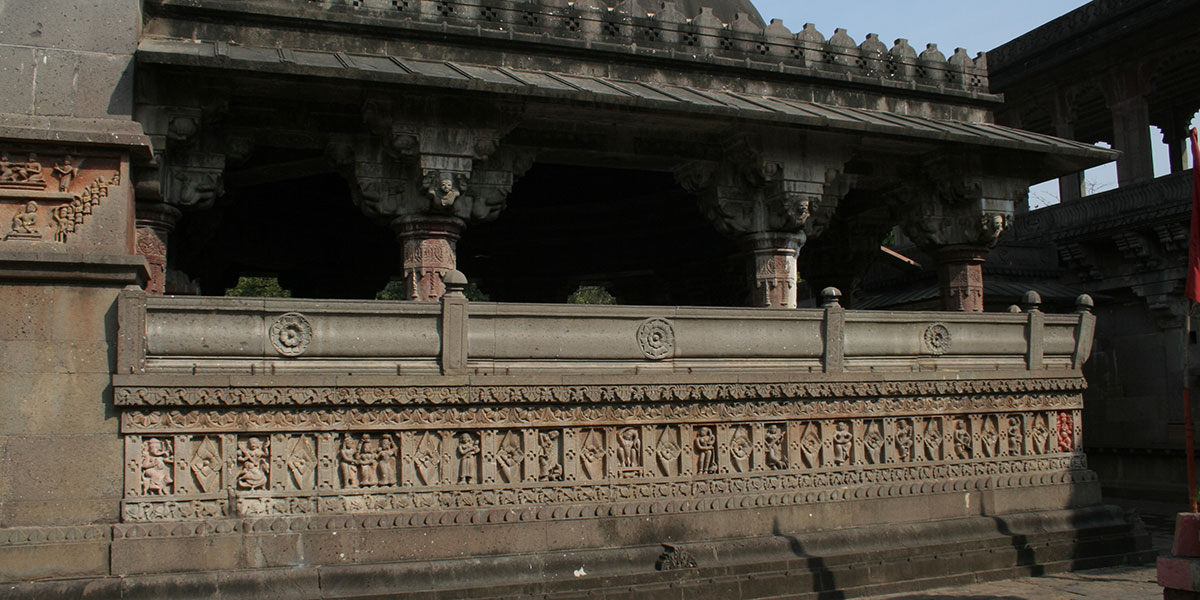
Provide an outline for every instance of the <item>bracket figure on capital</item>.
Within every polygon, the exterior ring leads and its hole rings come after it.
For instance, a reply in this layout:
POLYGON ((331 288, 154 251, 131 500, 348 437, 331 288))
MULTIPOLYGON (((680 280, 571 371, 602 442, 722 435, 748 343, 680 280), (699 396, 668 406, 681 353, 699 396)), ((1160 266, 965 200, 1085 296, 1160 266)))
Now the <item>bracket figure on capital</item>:
POLYGON ((897 192, 905 203, 907 212, 902 225, 904 233, 937 262, 940 291, 944 311, 984 312, 984 287, 982 267, 991 248, 995 246, 1000 235, 1010 226, 1016 206, 1025 201, 1029 185, 1028 180, 987 171, 979 157, 941 157, 926 160, 920 181, 901 185, 897 192))
POLYGON ((532 166, 533 153, 500 145, 500 138, 514 125, 497 120, 480 123, 442 121, 433 117, 417 119, 414 115, 396 110, 389 103, 367 102, 363 115, 369 134, 336 138, 329 147, 329 158, 351 183, 352 199, 368 217, 395 230, 403 250, 403 278, 406 298, 418 301, 437 301, 445 292, 444 275, 455 268, 457 241, 468 223, 492 221, 499 216, 516 181, 532 166))
POLYGON ((753 257, 751 272, 754 289, 754 306, 778 308, 796 308, 798 283, 797 256, 807 241, 821 234, 829 224, 841 199, 849 192, 851 181, 843 172, 850 151, 841 145, 808 137, 796 138, 744 136, 727 143, 719 164, 703 162, 689 163, 676 170, 676 180, 688 191, 697 195, 701 212, 721 233, 739 241, 753 257))

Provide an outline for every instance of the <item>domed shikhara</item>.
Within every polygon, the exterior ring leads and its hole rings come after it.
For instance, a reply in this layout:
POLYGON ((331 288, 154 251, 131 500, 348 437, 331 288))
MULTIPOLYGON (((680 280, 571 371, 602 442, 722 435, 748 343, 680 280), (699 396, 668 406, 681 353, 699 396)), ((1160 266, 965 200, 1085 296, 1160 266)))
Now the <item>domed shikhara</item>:
POLYGON ((750 0, 675 0, 676 7, 684 14, 690 16, 698 15, 703 7, 711 7, 714 14, 724 22, 732 23, 738 13, 745 13, 756 26, 765 27, 766 23, 757 9, 750 0))

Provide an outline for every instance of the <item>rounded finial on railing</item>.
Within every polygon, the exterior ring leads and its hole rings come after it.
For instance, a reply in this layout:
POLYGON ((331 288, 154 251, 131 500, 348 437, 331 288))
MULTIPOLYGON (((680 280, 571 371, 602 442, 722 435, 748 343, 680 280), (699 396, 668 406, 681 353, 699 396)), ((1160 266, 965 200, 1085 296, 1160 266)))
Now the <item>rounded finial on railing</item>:
POLYGON ((1093 298, 1087 294, 1081 294, 1076 300, 1076 311, 1080 313, 1091 313, 1095 305, 1093 298))
POLYGON ((1042 302, 1042 299, 1039 293, 1033 290, 1030 290, 1025 293, 1022 300, 1022 305, 1026 312, 1031 312, 1039 310, 1042 302))
POLYGON ((832 286, 823 289, 821 293, 823 303, 823 307, 836 307, 840 306, 840 300, 842 296, 842 292, 837 288, 832 286))
POLYGON ((446 290, 446 295, 465 295, 464 291, 468 283, 466 276, 460 271, 456 269, 452 269, 443 276, 443 280, 446 290))
POLYGON ((1022 311, 1021 307, 1015 304, 1011 305, 1007 307, 1007 312, 1012 313, 1021 313, 1022 311))

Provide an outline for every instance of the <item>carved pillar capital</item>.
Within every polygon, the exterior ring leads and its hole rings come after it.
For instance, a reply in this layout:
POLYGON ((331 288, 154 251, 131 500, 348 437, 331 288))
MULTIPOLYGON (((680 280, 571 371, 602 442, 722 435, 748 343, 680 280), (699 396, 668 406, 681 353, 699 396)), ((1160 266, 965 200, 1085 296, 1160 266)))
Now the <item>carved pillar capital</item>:
POLYGON ((904 187, 899 191, 906 204, 906 216, 902 223, 905 234, 937 261, 943 306, 947 310, 978 312, 983 310, 982 264, 1002 233, 1009 227, 1016 207, 1028 194, 1028 182, 1022 179, 989 173, 977 157, 939 157, 926 163, 921 183, 904 187))
POLYGON ((753 253, 752 273, 755 305, 788 308, 796 307, 796 256, 809 238, 818 236, 830 223, 840 201, 849 191, 851 180, 842 172, 850 154, 834 145, 819 146, 808 138, 766 141, 762 137, 740 136, 726 145, 724 159, 716 164, 699 162, 683 165, 675 171, 676 179, 685 189, 697 195, 702 213, 723 234, 741 240, 753 253))
POLYGON ((403 271, 406 299, 425 302, 437 301, 446 291, 444 280, 445 275, 456 268, 456 244, 466 223, 455 217, 427 216, 397 218, 392 224, 403 249, 403 271))
POLYGON ((211 208, 225 192, 224 185, 225 158, 223 154, 206 153, 188 153, 171 157, 163 171, 161 183, 164 201, 183 210, 201 210, 211 208))

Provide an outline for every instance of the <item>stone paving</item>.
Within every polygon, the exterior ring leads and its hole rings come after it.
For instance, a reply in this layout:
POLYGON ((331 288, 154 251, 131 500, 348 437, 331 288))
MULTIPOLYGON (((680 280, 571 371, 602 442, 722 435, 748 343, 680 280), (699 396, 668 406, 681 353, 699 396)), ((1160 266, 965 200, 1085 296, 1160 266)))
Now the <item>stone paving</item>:
MULTIPOLYGON (((872 596, 867 600, 1071 600, 1083 598, 1094 600, 1161 600, 1163 590, 1156 583, 1156 565, 1152 564, 1113 567, 1003 581, 972 584, 917 592, 872 596)), ((1161 554, 1169 553, 1174 529, 1174 513, 1185 507, 1165 503, 1112 501, 1122 507, 1137 509, 1151 535, 1154 548, 1161 554)))

